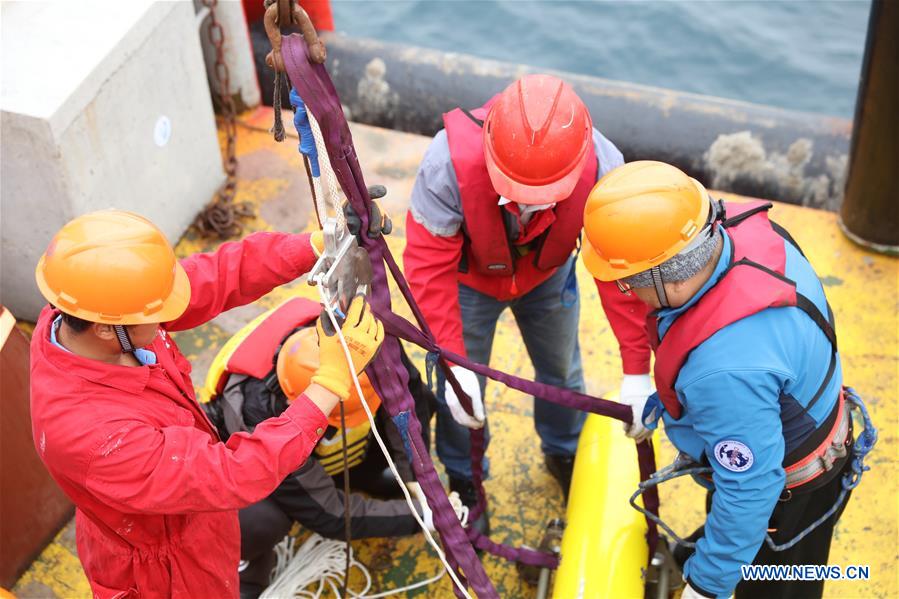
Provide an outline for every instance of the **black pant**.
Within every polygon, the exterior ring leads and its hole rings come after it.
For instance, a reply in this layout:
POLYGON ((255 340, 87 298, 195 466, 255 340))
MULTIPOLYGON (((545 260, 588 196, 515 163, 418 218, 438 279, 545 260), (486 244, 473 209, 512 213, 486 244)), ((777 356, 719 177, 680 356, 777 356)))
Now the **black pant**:
MULTIPOLYGON (((769 528, 777 529, 770 533, 775 545, 788 542, 831 509, 842 491, 842 472, 826 484, 812 491, 794 494, 789 501, 778 502, 769 521, 769 528)), ((848 493, 838 511, 789 550, 774 552, 764 542, 752 564, 763 565, 791 565, 806 564, 827 565, 834 527, 850 498, 848 493)), ((810 581, 785 580, 781 581, 742 581, 735 589, 735 599, 762 598, 766 599, 809 598, 819 598, 823 596, 824 580, 810 581)), ((849 468, 848 459, 843 471, 849 468)))
POLYGON ((288 534, 294 522, 272 499, 265 499, 238 511, 241 534, 241 559, 250 563, 240 574, 241 587, 248 583, 258 586, 260 590, 268 586, 272 570, 277 562, 272 548, 288 534))
MULTIPOLYGON (((843 474, 850 468, 848 459, 838 475, 822 486, 804 493, 799 491, 787 501, 779 501, 775 507, 769 522, 769 528, 774 529, 770 534, 775 544, 783 544, 791 540, 831 509, 842 491, 843 474)), ((834 527, 850 498, 848 493, 846 498, 836 513, 788 550, 775 552, 764 541, 753 561, 753 565, 797 565, 802 564, 823 565, 827 564, 834 527)), ((735 590, 735 599, 819 599, 823 596, 824 581, 740 581, 735 590)), ((673 554, 681 568, 694 551, 678 547, 673 554)), ((703 536, 704 531, 702 527, 687 538, 694 542, 703 536)), ((713 492, 707 495, 706 510, 710 511, 713 492)))
MULTIPOLYGON (((265 499, 240 510, 239 515, 241 534, 241 559, 249 562, 248 566, 240 575, 242 589, 247 597, 259 595, 250 591, 249 586, 254 585, 264 589, 269 583, 269 578, 276 561, 273 547, 291 530, 294 520, 285 510, 285 506, 270 495, 265 499)), ((436 408, 436 399, 421 377, 420 373, 402 350, 401 358, 409 374, 409 390, 415 400, 415 413, 421 424, 423 441, 429 448, 430 434, 430 421, 436 408)), ((414 480, 412 469, 405 454, 401 436, 384 409, 379 409, 375 415, 378 427, 382 434, 402 477, 408 480, 414 480)), ((350 482, 356 490, 372 491, 366 485, 367 480, 380 476, 388 464, 376 442, 372 438, 364 461, 350 470, 350 482)), ((335 477, 335 481, 342 490, 342 474, 335 477)), ((255 402, 260 405, 271 406, 272 402, 255 402)), ((266 418, 275 415, 266 413, 260 416, 266 418)), ((287 481, 279 489, 286 488, 287 481)))

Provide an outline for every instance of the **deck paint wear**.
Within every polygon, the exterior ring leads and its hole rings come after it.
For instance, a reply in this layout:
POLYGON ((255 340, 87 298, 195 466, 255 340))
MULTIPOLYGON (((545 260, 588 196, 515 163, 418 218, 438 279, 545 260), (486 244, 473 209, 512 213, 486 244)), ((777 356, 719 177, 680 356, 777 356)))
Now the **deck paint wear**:
MULTIPOLYGON (((880 432, 880 442, 868 461, 872 466, 836 528, 830 564, 869 564, 872 578, 864 582, 829 582, 824 597, 896 597, 899 592, 895 570, 899 516, 897 462, 899 335, 899 260, 867 252, 849 242, 838 230, 834 213, 777 203, 771 217, 791 231, 825 283, 825 289, 835 313, 846 380, 865 398, 880 432)), ((549 518, 565 516, 558 487, 544 467, 532 418, 532 402, 524 395, 490 383, 485 396, 493 437, 490 453, 492 477, 487 483, 494 539, 537 546, 549 518)), ((240 116, 247 125, 238 129, 239 180, 237 198, 256 204, 260 216, 248 222, 246 233, 258 230, 302 231, 314 227, 310 196, 293 137, 277 145, 267 131, 272 119, 269 110, 261 110, 240 116)), ((389 194, 381 203, 393 217, 395 229, 388 241, 392 251, 399 257, 404 244, 403 218, 417 167, 429 141, 424 137, 353 124, 351 129, 368 184, 385 184, 389 194)), ((618 390, 620 366, 617 346, 588 275, 579 262, 578 275, 582 296, 581 339, 586 383, 591 393, 603 394, 618 390)), ((376 592, 432 576, 439 571, 439 563, 421 536, 354 542, 357 558, 372 570, 376 592)), ((228 337, 257 314, 296 293, 315 299, 315 291, 302 280, 271 292, 254 305, 234 310, 199 328, 174 335, 184 353, 194 363, 194 384, 200 387, 212 358, 228 337)), ((70 523, 54 544, 49 546, 13 590, 20 597, 88 598, 90 593, 76 557, 70 523)), ((696 484, 683 480, 667 484, 661 491, 663 516, 681 533, 690 532, 703 521, 703 493, 696 484)), ((500 318, 491 363, 493 367, 527 376, 534 372, 509 312, 500 318)), ((502 598, 532 598, 534 590, 520 582, 514 565, 486 555, 484 565, 502 598)), ((214 248, 219 242, 202 240, 189 232, 175 247, 179 257, 214 248)), ((447 578, 408 596, 453 597, 447 578)), ((662 434, 660 466, 671 460, 675 452, 662 434)), ((398 313, 411 318, 411 314, 394 289, 393 301, 398 313)), ((423 351, 412 350, 413 360, 423 368, 423 351)), ((737 195, 713 194, 717 197, 740 200, 737 195)))

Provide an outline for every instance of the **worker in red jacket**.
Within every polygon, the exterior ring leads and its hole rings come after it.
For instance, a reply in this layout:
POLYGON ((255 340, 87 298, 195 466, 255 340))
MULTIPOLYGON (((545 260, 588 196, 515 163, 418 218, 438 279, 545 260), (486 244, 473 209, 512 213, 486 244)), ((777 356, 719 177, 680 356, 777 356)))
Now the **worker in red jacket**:
MULTIPOLYGON (((483 106, 471 111, 459 108, 443 115, 445 128, 436 135, 424 157, 414 184, 407 220, 407 244, 404 254, 405 273, 417 300, 441 346, 485 365, 489 361, 497 320, 506 307, 512 310, 540 382, 581 391, 584 387, 578 336, 579 307, 574 256, 583 222, 583 208, 589 193, 599 177, 623 163, 622 155, 614 145, 593 127, 589 112, 570 86, 550 75, 529 75, 515 82, 483 106)), ((474 417, 466 415, 453 391, 439 377, 436 450, 448 473, 451 487, 469 504, 474 504, 467 428, 484 427, 484 379, 456 365, 452 368, 464 391, 472 398, 474 417)), ((651 390, 649 372, 650 348, 642 325, 646 309, 637 299, 622 296, 613 284, 599 284, 600 297, 620 345, 625 376, 621 401, 644 399, 651 390)), ((534 418, 546 465, 567 496, 576 445, 585 414, 534 398, 534 418)), ((486 518, 474 524, 486 530, 486 518)))
MULTIPOLYGON (((308 388, 279 416, 258 424, 253 433, 235 433, 224 444, 195 400, 189 365, 169 333, 201 325, 225 310, 248 303, 309 271, 315 260, 309 236, 258 232, 237 243, 225 243, 215 253, 194 255, 179 262, 161 231, 146 219, 131 213, 112 210, 83 215, 64 226, 50 243, 36 270, 37 285, 50 304, 39 314, 31 347, 31 408, 34 439, 39 455, 56 481, 76 505, 77 549, 95 597, 237 597, 240 544, 237 510, 267 497, 286 476, 302 465, 327 428, 327 414, 350 393, 351 373, 338 339, 319 330, 320 365, 308 388)), ((342 329, 352 351, 355 370, 360 373, 379 347, 384 332, 361 297, 354 300, 342 329)))

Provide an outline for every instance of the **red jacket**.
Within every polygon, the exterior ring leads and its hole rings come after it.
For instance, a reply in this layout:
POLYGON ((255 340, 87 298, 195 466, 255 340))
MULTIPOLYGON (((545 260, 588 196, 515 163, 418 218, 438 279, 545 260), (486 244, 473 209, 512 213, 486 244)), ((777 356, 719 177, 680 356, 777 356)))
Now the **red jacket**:
POLYGON ((76 521, 78 552, 95 597, 237 597, 240 536, 236 510, 268 496, 285 476, 297 469, 307 458, 327 426, 325 415, 303 395, 281 415, 258 426, 253 434, 238 433, 223 444, 195 400, 190 375, 191 367, 167 332, 197 327, 225 310, 252 302, 277 286, 291 281, 308 271, 315 260, 307 236, 257 232, 240 242, 223 244, 215 253, 194 255, 182 261, 191 283, 191 303, 178 321, 163 325, 149 348, 157 355, 157 365, 135 367, 111 365, 77 356, 52 344, 49 329, 59 312, 45 307, 36 324, 31 349, 31 405, 35 445, 52 476, 77 506, 76 521))
MULTIPOLYGON (((466 221, 457 233, 451 236, 434 235, 414 219, 411 211, 407 212, 406 225, 407 244, 403 255, 404 272, 414 295, 441 347, 466 356, 457 284, 463 283, 502 302, 524 296, 557 272, 555 268, 543 270, 534 265, 533 252, 515 260, 515 276, 489 276, 474 272, 470 264, 468 275, 458 272, 465 245, 465 229, 471 230, 465 209, 462 216, 466 221)), ((600 298, 611 326, 619 342, 624 374, 643 374, 649 371, 651 353, 645 330, 646 306, 638 298, 621 294, 614 283, 597 283, 600 298)), ((520 233, 517 242, 525 245, 542 235, 556 220, 555 210, 544 210, 535 214, 525 226, 518 220, 520 233)), ((456 159, 451 155, 458 187, 471 187, 471 180, 490 181, 483 160, 461 175, 456 159), (462 184, 458 183, 460 176, 467 177, 462 184)), ((489 194, 485 201, 496 207, 497 214, 506 209, 518 218, 518 206, 512 204, 495 206, 499 197, 488 184, 479 184, 478 191, 489 194)), ((461 126, 471 119, 463 115, 457 120, 461 126)), ((449 139, 450 153, 455 145, 449 139)), ((477 129, 472 122, 472 130, 477 129)))

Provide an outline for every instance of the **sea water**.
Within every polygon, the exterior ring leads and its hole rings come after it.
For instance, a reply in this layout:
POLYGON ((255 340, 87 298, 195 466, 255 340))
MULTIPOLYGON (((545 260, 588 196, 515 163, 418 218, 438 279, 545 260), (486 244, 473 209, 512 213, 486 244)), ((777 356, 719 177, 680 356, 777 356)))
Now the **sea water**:
POLYGON ((351 35, 402 43, 626 81, 850 118, 853 114, 871 3, 867 0, 821 1, 654 0, 646 1, 394 0, 332 0, 336 29, 351 35))

